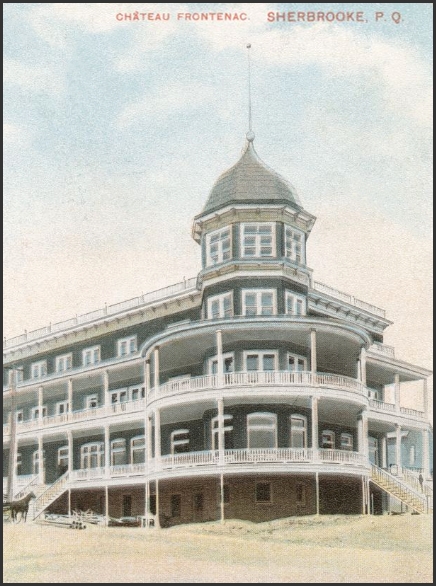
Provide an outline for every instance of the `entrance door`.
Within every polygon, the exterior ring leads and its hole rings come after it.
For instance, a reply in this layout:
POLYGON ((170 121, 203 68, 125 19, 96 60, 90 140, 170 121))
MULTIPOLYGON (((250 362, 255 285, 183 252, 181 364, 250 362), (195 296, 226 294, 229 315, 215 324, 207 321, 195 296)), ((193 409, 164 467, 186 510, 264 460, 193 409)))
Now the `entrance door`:
POLYGON ((127 517, 131 516, 132 510, 132 499, 131 495, 123 495, 123 516, 127 517))

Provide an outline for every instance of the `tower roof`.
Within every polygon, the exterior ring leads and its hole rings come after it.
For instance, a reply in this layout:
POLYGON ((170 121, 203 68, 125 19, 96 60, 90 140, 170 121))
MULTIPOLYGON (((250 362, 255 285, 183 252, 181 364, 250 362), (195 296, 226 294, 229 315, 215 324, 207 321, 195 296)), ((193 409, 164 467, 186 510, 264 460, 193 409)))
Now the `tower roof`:
POLYGON ((302 208, 300 201, 295 189, 291 184, 263 162, 258 156, 253 145, 254 135, 249 133, 247 137, 248 141, 244 152, 238 162, 218 178, 213 187, 201 215, 212 212, 231 203, 263 204, 274 203, 290 204, 294 208, 302 208))

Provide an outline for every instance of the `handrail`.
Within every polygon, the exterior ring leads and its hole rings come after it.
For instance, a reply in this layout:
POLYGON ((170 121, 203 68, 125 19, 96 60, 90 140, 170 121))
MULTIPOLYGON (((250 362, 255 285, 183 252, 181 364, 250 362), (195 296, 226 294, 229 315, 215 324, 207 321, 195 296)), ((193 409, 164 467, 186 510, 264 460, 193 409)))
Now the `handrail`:
POLYGON ((17 493, 14 497, 15 499, 19 499, 24 497, 29 491, 30 488, 39 484, 39 475, 37 474, 33 476, 33 477, 28 484, 17 493))
MULTIPOLYGON (((374 481, 379 482, 382 487, 386 490, 396 489, 399 493, 399 495, 403 495, 408 493, 412 500, 412 505, 410 506, 416 507, 416 501, 422 506, 422 510, 426 510, 427 501, 426 497, 421 493, 420 493, 410 486, 401 481, 391 474, 380 468, 374 464, 371 464, 371 476, 374 481)), ((393 493, 398 499, 397 494, 393 493)))
POLYGON ((318 281, 313 281, 313 290, 323 293, 352 305, 359 308, 384 318, 386 313, 384 309, 378 307, 361 300, 351 295, 336 289, 318 281))

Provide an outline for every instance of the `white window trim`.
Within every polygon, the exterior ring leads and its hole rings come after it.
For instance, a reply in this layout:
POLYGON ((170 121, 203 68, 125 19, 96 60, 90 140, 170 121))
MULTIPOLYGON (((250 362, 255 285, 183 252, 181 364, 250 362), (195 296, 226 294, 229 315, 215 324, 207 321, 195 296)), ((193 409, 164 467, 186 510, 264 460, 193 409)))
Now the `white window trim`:
POLYGON ((209 297, 207 301, 207 315, 208 319, 218 319, 225 318, 224 303, 224 298, 230 298, 231 315, 227 317, 233 317, 234 313, 233 291, 228 291, 223 293, 209 297), (219 313, 218 317, 214 317, 212 311, 212 305, 215 301, 219 303, 219 313))
POLYGON ((307 311, 306 304, 306 298, 303 296, 293 292, 294 291, 286 290, 285 293, 285 315, 291 315, 299 317, 301 316, 305 316, 307 311), (293 307, 292 311, 288 311, 288 301, 291 297, 293 301, 292 303, 293 307), (302 304, 302 312, 300 313, 297 312, 297 305, 299 300, 302 304))
POLYGON ((257 372, 273 372, 278 370, 278 350, 251 350, 249 351, 243 351, 243 363, 244 371, 251 374, 257 372), (247 358, 251 355, 257 355, 259 358, 259 366, 263 366, 263 359, 264 355, 274 355, 274 367, 272 371, 264 371, 260 368, 256 371, 248 371, 247 366, 247 358))
POLYGON ((85 398, 85 409, 94 409, 98 407, 99 405, 99 399, 98 394, 90 394, 92 395, 87 395, 85 398), (94 401, 96 402, 96 406, 91 408, 90 403, 94 401))
POLYGON ((324 429, 323 431, 322 429, 321 440, 321 445, 323 449, 335 449, 336 441, 336 436, 335 432, 329 429, 324 429), (325 448, 324 445, 324 437, 323 439, 324 434, 328 434, 332 435, 333 442, 333 446, 331 447, 325 448))
MULTIPOLYGON (((97 466, 98 469, 104 467, 104 442, 88 442, 80 446, 80 465, 81 469, 85 469, 84 464, 85 458, 89 457, 93 454, 96 454, 99 458, 100 462, 100 466, 97 466), (90 448, 94 446, 97 446, 98 449, 94 452, 91 452, 90 448)), ((92 469, 87 467, 86 469, 92 469)))
POLYGON ((65 401, 58 401, 55 406, 55 409, 56 415, 61 415, 65 414, 69 412, 69 404, 67 400, 63 400, 65 401), (60 407, 63 406, 65 408, 63 413, 60 413, 60 407))
POLYGON ((232 256, 232 226, 227 226, 211 232, 206 235, 206 267, 212 266, 231 260, 232 256), (222 244, 221 234, 224 234, 225 232, 229 232, 229 239, 230 243, 229 250, 229 259, 224 259, 222 244), (211 242, 211 238, 216 235, 220 235, 217 241, 218 249, 218 260, 214 261, 212 257, 210 252, 211 242))
POLYGON ((16 422, 19 423, 24 421, 24 410, 22 409, 20 409, 16 411, 16 422))
POLYGON ((255 486, 255 504, 258 505, 272 505, 273 503, 273 487, 272 482, 268 481, 256 481, 255 486), (269 485, 270 500, 268 501, 258 501, 257 498, 257 486, 259 485, 262 484, 269 485))
POLYGON ((130 443, 130 460, 133 465, 134 460, 134 456, 133 455, 135 451, 143 451, 144 453, 144 463, 146 459, 146 455, 145 448, 146 450, 145 439, 145 435, 139 435, 131 438, 130 443), (135 446, 135 442, 140 442, 138 441, 142 441, 142 445, 139 445, 135 446))
MULTIPOLYGON (((219 449, 219 438, 218 440, 219 427, 217 426, 215 427, 219 420, 219 416, 216 416, 211 419, 211 449, 214 451, 219 449)), ((233 431, 233 425, 226 425, 226 420, 229 424, 233 422, 233 415, 229 414, 224 414, 224 423, 223 430, 224 434, 233 431)))
POLYGON ((69 456, 69 447, 68 445, 64 445, 64 446, 59 447, 57 453, 57 463, 59 467, 61 463, 61 460, 67 460, 67 464, 68 464, 69 456), (63 451, 63 449, 66 453, 61 456, 61 451, 63 451))
MULTIPOLYGON (((241 289, 242 301, 242 315, 247 317, 246 310, 247 309, 246 300, 246 295, 256 295, 256 316, 260 316, 264 315, 265 317, 277 315, 277 289, 241 289), (273 299, 272 314, 262 314, 261 295, 264 293, 272 294, 273 299)), ((254 316, 247 316, 252 318, 254 316)))
POLYGON ((45 360, 40 360, 42 361, 35 362, 31 364, 31 378, 34 379, 38 379, 43 377, 47 375, 47 361, 45 360), (34 370, 37 369, 37 372, 35 376, 34 370))
MULTIPOLYGON (((38 468, 38 473, 36 470, 36 465, 37 463, 39 468, 39 450, 37 450, 33 452, 32 457, 32 473, 35 474, 42 472, 38 468)), ((43 472, 45 470, 46 462, 46 452, 44 448, 42 451, 43 459, 42 466, 42 470, 43 472)))
POLYGON ((117 340, 117 357, 121 357, 128 356, 137 352, 137 335, 134 335, 123 338, 117 340), (122 354, 121 349, 123 344, 126 344, 126 352, 122 354), (132 348, 133 345, 133 350, 132 348))
POLYGON ((72 369, 72 353, 66 353, 68 354, 61 355, 56 357, 55 362, 55 366, 57 374, 58 373, 65 372, 72 369), (59 367, 64 363, 65 363, 65 367, 61 368, 59 367), (71 365, 67 366, 68 362, 68 360, 70 364, 71 365))
POLYGON ((42 418, 46 417, 47 415, 47 406, 45 405, 39 406, 39 405, 31 408, 31 419, 34 420, 39 419, 39 413, 37 417, 35 412, 39 411, 39 410, 41 406, 42 414, 42 418))
POLYGON ((293 358, 297 362, 300 360, 304 361, 303 362, 303 371, 307 371, 308 366, 308 362, 306 357, 296 354, 289 352, 287 354, 287 369, 289 372, 302 372, 298 370, 295 370, 291 371, 289 368, 289 358, 293 358))
POLYGON ((273 222, 245 222, 240 224, 240 254, 241 258, 247 259, 258 258, 277 258, 276 247, 276 224, 273 222), (271 226, 271 243, 272 255, 261 255, 260 252, 261 246, 260 239, 262 235, 258 232, 251 234, 245 234, 245 226, 255 226, 259 229, 259 226, 271 226), (255 255, 245 255, 244 252, 245 247, 244 244, 244 236, 255 236, 255 255))
POLYGON ((416 462, 416 448, 414 444, 411 444, 409 448, 409 465, 413 466, 416 462))
POLYGON ((342 450, 349 451, 353 451, 354 447, 354 440, 353 436, 354 435, 349 432, 341 432, 340 437, 340 449, 342 450), (346 444, 342 443, 344 438, 350 439, 350 443, 346 444))
POLYGON ((82 350, 82 365, 85 366, 89 366, 97 364, 101 361, 101 347, 98 345, 95 346, 86 348, 82 350), (86 361, 86 357, 87 353, 90 353, 91 357, 91 359, 89 363, 86 361), (98 352, 98 358, 96 359, 95 360, 94 355, 97 350, 98 352))
POLYGON ((126 438, 114 438, 110 443, 110 450, 111 466, 115 466, 114 459, 115 454, 123 454, 126 461, 127 457, 127 453, 126 438))
POLYGON ((306 416, 296 413, 294 413, 289 416, 290 434, 290 446, 292 449, 292 436, 293 432, 302 433, 304 439, 303 444, 303 449, 307 448, 308 437, 307 418, 306 416), (298 419, 304 422, 304 427, 297 427, 293 429, 292 423, 292 419, 298 419))
POLYGON ((171 441, 171 455, 176 455, 175 449, 177 446, 188 445, 190 441, 189 434, 190 433, 189 429, 177 429, 172 432, 170 437, 171 441), (175 439, 180 435, 188 435, 188 438, 175 439))
MULTIPOLYGON (((235 361, 235 357, 234 352, 230 352, 222 355, 223 363, 223 370, 224 368, 226 358, 227 359, 232 359, 233 363, 233 370, 229 372, 234 372, 235 361)), ((213 375, 213 364, 214 362, 218 362, 218 356, 216 355, 208 359, 208 373, 209 375, 213 375)), ((224 374, 230 374, 228 373, 227 373, 224 371, 224 374)))
POLYGON ((306 261, 305 256, 305 235, 302 231, 297 229, 285 223, 283 233, 284 243, 284 252, 285 258, 295 262, 299 262, 299 264, 305 264, 306 261), (301 256, 300 261, 297 261, 295 250, 295 244, 292 245, 292 250, 289 255, 286 245, 286 233, 287 229, 289 229, 296 234, 300 236, 301 256))
POLYGON ((16 457, 16 474, 20 476, 20 472, 19 467, 22 467, 22 453, 18 451, 17 450, 16 457))
MULTIPOLYGON (((262 430, 265 431, 274 431, 274 444, 273 449, 277 449, 278 445, 278 435, 277 418, 277 414, 269 412, 256 412, 247 414, 247 448, 251 450, 250 441, 250 431, 262 430), (259 424, 250 424, 250 418, 252 419, 255 417, 261 417, 268 418, 271 423, 259 424)), ((259 448, 262 449, 270 449, 272 448, 259 448)))

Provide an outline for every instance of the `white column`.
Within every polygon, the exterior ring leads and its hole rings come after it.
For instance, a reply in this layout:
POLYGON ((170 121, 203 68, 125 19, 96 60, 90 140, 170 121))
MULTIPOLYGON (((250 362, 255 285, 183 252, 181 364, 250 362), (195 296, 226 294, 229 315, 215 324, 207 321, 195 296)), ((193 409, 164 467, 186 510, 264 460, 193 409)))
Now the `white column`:
POLYGON ((145 359, 144 374, 144 382, 146 397, 147 397, 149 391, 151 386, 150 375, 150 361, 148 358, 146 361, 145 359))
POLYGON ((42 425, 43 413, 42 414, 43 400, 43 387, 41 386, 39 387, 38 388, 38 413, 39 425, 43 426, 42 425))
POLYGON ((161 432, 160 413, 160 409, 155 409, 154 421, 155 427, 154 431, 155 437, 155 457, 156 467, 158 468, 160 463, 161 451, 161 432))
POLYGON ((155 524, 155 528, 160 528, 160 520, 159 501, 159 481, 157 478, 155 482, 156 498, 156 513, 155 524))
POLYGON ((316 374, 317 370, 317 346, 316 333, 316 329, 311 329, 310 341, 311 343, 311 370, 312 374, 316 374))
POLYGON ((110 451, 110 434, 109 425, 104 426, 104 455, 105 475, 106 477, 110 477, 110 461, 111 456, 110 451))
POLYGON ((40 485, 45 484, 45 468, 44 464, 43 443, 43 439, 42 435, 39 435, 38 440, 38 477, 39 475, 38 482, 40 485))
POLYGON ((109 386, 109 372, 108 370, 104 370, 102 374, 103 391, 104 399, 104 403, 105 407, 110 405, 109 386))
POLYGON ((358 446, 358 451, 363 454, 363 422, 361 417, 359 417, 357 421, 357 426, 358 446))
POLYGON ((105 510, 106 526, 108 526, 109 522, 109 491, 108 486, 106 483, 105 490, 105 510))
POLYGON ((220 477, 220 522, 224 524, 225 517, 224 510, 225 512, 224 501, 224 476, 221 472, 220 477))
POLYGON ((217 399, 218 417, 218 440, 219 460, 219 464, 222 465, 224 464, 224 403, 222 398, 217 399))
POLYGON ((155 391, 157 394, 160 383, 160 376, 159 369, 160 371, 159 356, 159 348, 157 345, 154 350, 154 385, 155 391))
POLYGON ((387 468, 387 439, 385 434, 384 434, 381 439, 381 467, 385 469, 387 468))
POLYGON ((68 409, 68 413, 72 413, 73 409, 73 379, 69 377, 67 385, 67 391, 68 409))
POLYGON ((396 463, 398 467, 398 473, 401 474, 402 461, 401 450, 401 437, 402 429, 400 425, 395 425, 396 431, 396 463))
POLYGON ((366 350, 365 346, 362 346, 360 352, 360 380, 366 387, 366 350))
POLYGON ((362 450, 361 450, 365 457, 366 458, 368 459, 369 455, 369 450, 368 427, 368 414, 366 410, 362 411, 362 450))
POLYGON ((320 513, 320 502, 319 479, 319 473, 317 472, 315 473, 316 493, 316 515, 319 515, 320 513))
POLYGON ((147 417, 146 426, 146 446, 147 460, 148 464, 152 461, 153 457, 152 446, 152 419, 150 415, 148 413, 147 417))
POLYGON ((71 431, 67 431, 68 452, 68 471, 70 475, 73 470, 73 440, 72 433, 71 431))
POLYGON ((222 330, 216 330, 216 341, 217 361, 217 365, 218 387, 222 387, 224 383, 224 371, 223 358, 222 335, 222 330))
POLYGON ((365 480, 364 476, 362 476, 362 514, 365 514, 366 510, 366 505, 365 507, 366 499, 365 480))
POLYGON ((399 374, 395 374, 394 380, 395 398, 395 405, 396 411, 400 412, 400 376, 399 374))
POLYGON ((68 488, 68 516, 71 516, 72 512, 71 501, 71 490, 72 489, 68 488))
POLYGON ((429 451, 429 430, 427 429, 422 432, 422 447, 423 445, 422 454, 422 462, 423 474, 424 480, 431 479, 430 474, 429 451))
POLYGON ((312 395, 311 402, 312 424, 312 445, 313 459, 314 461, 318 459, 319 437, 318 409, 318 398, 312 395))
POLYGON ((428 392, 427 379, 423 379, 423 409, 426 419, 429 419, 428 406, 428 392))

